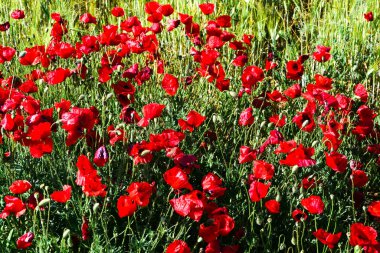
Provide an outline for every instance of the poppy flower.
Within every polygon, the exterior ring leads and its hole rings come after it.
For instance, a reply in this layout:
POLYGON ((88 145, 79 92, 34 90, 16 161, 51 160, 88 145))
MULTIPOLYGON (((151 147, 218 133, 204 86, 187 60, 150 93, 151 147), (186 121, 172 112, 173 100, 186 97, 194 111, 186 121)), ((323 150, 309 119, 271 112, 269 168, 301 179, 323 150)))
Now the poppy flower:
POLYGON ((231 17, 228 15, 222 15, 216 18, 216 23, 221 27, 222 27, 226 28, 231 27, 231 17))
POLYGON ((297 60, 297 61, 292 60, 287 62, 286 67, 287 72, 286 73, 286 78, 294 80, 298 80, 301 79, 302 76, 304 71, 304 68, 301 62, 297 60))
POLYGON ((69 199, 70 201, 72 188, 70 185, 64 185, 62 191, 55 191, 50 195, 51 199, 52 199, 57 202, 62 203, 66 203, 69 199))
POLYGON ((254 122, 254 118, 252 114, 253 113, 253 109, 250 107, 246 109, 240 114, 239 120, 238 122, 240 126, 249 126, 253 124, 254 122))
POLYGON ((96 151, 94 155, 94 161, 93 159, 94 164, 98 166, 99 167, 103 167, 108 162, 109 158, 109 156, 107 150, 105 146, 100 146, 96 151))
POLYGON ((324 203, 321 198, 321 197, 313 195, 310 196, 310 197, 302 199, 301 201, 301 205, 308 211, 312 214, 319 214, 323 213, 324 209, 324 203))
POLYGON ((4 47, 0 45, 0 64, 1 64, 7 61, 11 61, 13 58, 16 52, 16 50, 14 48, 10 47, 4 47))
POLYGON ((94 169, 94 168, 88 158, 84 155, 80 155, 78 158, 76 165, 78 169, 77 173, 77 177, 76 181, 75 181, 78 186, 82 186, 82 190, 85 194, 85 195, 89 197, 94 196, 99 196, 104 197, 106 194, 106 185, 102 184, 101 182, 101 178, 98 174, 98 171, 94 169))
POLYGON ((193 190, 193 189, 192 185, 188 182, 188 176, 181 168, 177 167, 173 167, 165 172, 163 175, 165 182, 170 185, 173 189, 178 190, 183 189, 187 189, 191 191, 193 190))
POLYGON ((117 6, 117 7, 112 8, 111 13, 114 17, 121 17, 125 15, 125 12, 123 8, 117 6))
POLYGON ((31 232, 27 232, 18 238, 16 242, 17 249, 26 249, 31 246, 34 238, 34 234, 31 232))
POLYGON ((273 214, 277 214, 280 213, 280 202, 277 201, 272 199, 273 200, 269 200, 265 202, 265 206, 269 213, 273 214))
POLYGON ((5 22, 5 23, 0 24, 0 31, 4 32, 8 30, 10 27, 10 23, 9 22, 5 22))
POLYGON ((127 188, 127 192, 128 192, 130 197, 134 200, 136 204, 142 207, 144 207, 148 205, 150 201, 150 198, 154 190, 153 185, 146 182, 134 182, 127 188))
POLYGON ((203 14, 208 15, 212 14, 214 11, 215 5, 211 3, 202 3, 204 4, 199 4, 199 7, 203 14))
POLYGON ((222 180, 216 175, 212 173, 208 173, 202 180, 202 185, 203 191, 209 194, 210 195, 209 199, 212 200, 219 197, 223 196, 227 188, 223 187, 221 187, 222 183, 222 180))
POLYGON ((380 218, 380 201, 373 201, 368 207, 368 209, 367 209, 369 213, 373 216, 377 218, 380 218))
POLYGON ((91 24, 96 24, 97 22, 96 17, 95 17, 89 13, 84 13, 80 18, 79 20, 84 23, 88 24, 93 23, 91 24))
POLYGON ((50 71, 45 74, 44 80, 50 85, 54 85, 64 82, 67 77, 71 76, 71 73, 69 69, 57 68, 56 70, 50 71))
POLYGON ((307 189, 315 188, 317 185, 317 183, 314 178, 306 177, 304 177, 301 182, 300 187, 304 187, 302 188, 307 189))
POLYGON ((166 248, 166 253, 191 253, 191 251, 187 244, 183 241, 181 240, 176 240, 174 241, 168 245, 167 250, 166 248))
POLYGON ((246 88, 253 88, 251 87, 256 85, 256 84, 264 79, 264 73, 262 69, 256 66, 248 66, 243 70, 241 78, 243 87, 246 88))
POLYGON ((368 178, 367 174, 362 170, 352 170, 351 179, 354 187, 364 187, 367 183, 369 179, 368 178))
POLYGON ((377 244, 376 237, 377 239, 377 232, 373 227, 369 226, 365 226, 364 224, 360 223, 355 223, 350 226, 350 237, 349 242, 351 246, 355 246, 357 245, 362 246, 366 246, 373 245, 377 244))
POLYGON ((256 150, 252 150, 250 147, 246 146, 241 146, 240 149, 240 154, 238 160, 239 164, 241 164, 251 162, 256 159, 257 153, 257 151, 256 150))
POLYGON ((206 117, 193 110, 191 110, 188 114, 186 118, 186 120, 180 119, 179 118, 178 123, 182 130, 185 131, 187 130, 191 132, 195 130, 193 129, 196 128, 202 125, 206 118, 206 117))
POLYGON ((366 12, 368 13, 364 13, 364 17, 368 23, 369 22, 370 22, 374 20, 373 13, 371 12, 366 12))
POLYGON ((165 105, 156 103, 152 103, 145 105, 143 108, 143 113, 144 117, 136 124, 139 126, 144 127, 148 126, 150 120, 161 116, 162 112, 165 107, 165 105))
POLYGON ((1 213, 0 212, 0 217, 1 219, 5 219, 11 214, 13 214, 18 218, 25 213, 26 209, 26 207, 22 200, 16 197, 8 195, 7 195, 5 196, 4 197, 5 207, 1 213))
POLYGON ((329 53, 331 49, 332 48, 321 45, 317 45, 316 48, 316 52, 313 53, 313 59, 319 62, 325 62, 331 59, 331 54, 329 53))
POLYGON ((216 240, 220 236, 225 236, 229 234, 232 230, 234 228, 235 224, 234 220, 228 215, 226 214, 217 214, 209 217, 209 219, 204 223, 200 225, 198 233, 201 238, 206 242, 210 243, 216 240))
MULTIPOLYGON (((314 155, 314 148, 306 148, 301 144, 296 148, 289 152, 285 159, 279 161, 280 164, 283 165, 293 166, 297 165, 299 167, 307 167, 312 166, 316 164, 315 160, 310 157, 314 155)), ((284 143, 282 147, 280 144, 280 148, 285 148, 285 144, 284 143)), ((280 150, 275 150, 278 151, 280 150)))
POLYGON ((252 202, 257 202, 264 198, 267 194, 271 184, 270 182, 266 184, 263 183, 258 181, 253 181, 250 185, 249 191, 249 195, 252 202))
POLYGON ((9 188, 10 191, 14 194, 22 194, 26 192, 32 187, 31 183, 26 180, 17 180, 12 183, 12 184, 9 188))
POLYGON ((82 236, 82 238, 85 242, 88 238, 89 240, 90 235, 89 226, 89 222, 87 218, 85 217, 83 217, 82 220, 81 230, 82 236))
POLYGON ((187 216, 193 220, 199 222, 203 214, 203 210, 205 205, 205 197, 203 193, 197 190, 195 190, 187 194, 183 195, 178 198, 174 199, 171 199, 169 202, 177 214, 183 217, 187 216))
POLYGON ((273 115, 269 118, 269 122, 272 122, 276 127, 281 128, 286 124, 286 116, 284 115, 283 114, 281 118, 280 119, 280 115, 277 114, 273 115))
POLYGON ((294 84, 283 92, 284 95, 293 99, 301 96, 301 88, 300 84, 294 84))
POLYGON ((321 228, 314 232, 313 231, 313 235, 322 243, 326 245, 331 249, 333 249, 340 239, 342 232, 337 233, 335 234, 329 233, 323 229, 321 228))
POLYGON ((169 4, 162 4, 164 5, 160 5, 156 10, 156 12, 162 14, 162 15, 168 17, 166 16, 170 16, 174 11, 174 8, 169 4))
POLYGON ((292 217, 296 222, 300 222, 302 220, 306 220, 308 216, 307 215, 306 213, 299 209, 295 209, 292 213, 292 217))
POLYGON ((326 160, 326 165, 336 172, 343 173, 345 172, 348 164, 347 157, 344 155, 334 151, 329 154, 325 152, 326 160))
POLYGON ((360 84, 356 84, 354 88, 354 92, 355 96, 359 97, 361 101, 361 102, 366 103, 368 99, 368 93, 364 85, 359 83, 360 84))
POLYGON ((163 79, 162 82, 162 87, 168 95, 173 96, 176 94, 179 87, 178 79, 172 75, 170 74, 165 74, 163 79))
POLYGON ((135 201, 132 197, 125 195, 118 197, 117 206, 118 214, 120 218, 133 215, 134 213, 137 209, 137 205, 135 201))
POLYGON ((16 19, 23 19, 25 16, 25 14, 23 10, 17 10, 19 9, 12 11, 11 16, 11 18, 16 19))
POLYGON ((270 180, 273 178, 275 171, 274 172, 274 167, 273 165, 262 160, 255 160, 253 166, 254 177, 258 179, 269 180, 270 180))

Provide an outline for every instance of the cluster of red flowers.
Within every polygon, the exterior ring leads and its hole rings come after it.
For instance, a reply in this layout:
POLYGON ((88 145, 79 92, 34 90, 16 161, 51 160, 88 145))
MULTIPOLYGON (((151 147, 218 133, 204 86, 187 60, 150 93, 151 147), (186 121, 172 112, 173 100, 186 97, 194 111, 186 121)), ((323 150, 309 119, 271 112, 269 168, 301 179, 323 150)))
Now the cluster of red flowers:
MULTIPOLYGON (((76 164, 78 169, 75 184, 79 186, 86 197, 106 197, 110 186, 102 183, 101 171, 96 170, 93 164, 99 167, 106 166, 110 161, 107 146, 127 142, 124 129, 110 124, 107 129, 108 138, 100 138, 96 128, 100 125, 100 112, 94 105, 87 108, 73 106, 71 101, 63 99, 49 108, 44 108, 41 101, 31 96, 38 91, 37 80, 50 85, 58 85, 71 78, 87 79, 88 67, 84 59, 95 53, 103 52, 97 72, 99 83, 107 83, 119 77, 111 86, 120 107, 120 120, 125 125, 135 125, 140 129, 146 128, 167 113, 167 105, 152 102, 144 105, 141 114, 131 106, 137 98, 137 87, 147 82, 156 73, 165 94, 176 97, 181 88, 191 84, 197 76, 203 78, 221 92, 229 90, 231 82, 221 61, 225 44, 234 52, 234 58, 230 64, 241 70, 238 98, 253 94, 265 80, 268 73, 279 68, 272 52, 268 54, 264 68, 248 64, 253 35, 244 34, 241 39, 229 31, 233 21, 229 15, 222 15, 209 20, 204 27, 193 20, 193 16, 178 12, 178 19, 167 19, 166 31, 170 32, 182 25, 192 45, 189 53, 196 64, 195 75, 180 79, 165 70, 165 61, 159 53, 159 41, 157 37, 165 28, 164 19, 175 14, 172 6, 152 1, 145 4, 145 10, 150 27, 144 27, 136 16, 125 18, 125 11, 120 7, 113 8, 110 13, 119 20, 120 26, 109 24, 104 26, 98 35, 84 35, 75 45, 65 41, 69 23, 58 13, 50 14, 53 21, 49 45, 37 45, 20 52, 18 60, 21 65, 37 67, 22 78, 15 76, 4 77, 0 72, 0 145, 5 137, 28 148, 32 157, 39 158, 53 152, 55 134, 61 127, 66 133, 66 147, 72 146, 85 139, 88 146, 94 150, 93 163, 89 159, 90 155, 79 155, 76 164), (133 54, 145 56, 146 66, 140 66, 136 63, 128 67, 123 60, 133 54), (59 67, 53 68, 58 59, 76 59, 76 65, 73 69, 59 67)), ((237 122, 240 128, 248 128, 255 124, 255 115, 266 108, 280 108, 295 101, 303 104, 303 109, 296 112, 289 123, 286 115, 275 113, 269 115, 268 120, 274 128, 259 147, 241 146, 238 164, 252 163, 252 173, 248 175, 247 190, 251 202, 263 202, 267 212, 275 217, 283 212, 281 199, 268 197, 279 170, 310 168, 317 165, 323 167, 315 158, 316 149, 287 134, 281 129, 292 124, 295 130, 309 134, 316 133, 320 128, 322 136, 320 150, 324 149, 325 164, 331 174, 347 174, 355 196, 359 196, 369 180, 365 166, 361 161, 348 160, 352 157, 340 148, 343 141, 354 135, 358 141, 369 140, 368 151, 380 167, 380 144, 372 143, 380 133, 375 124, 376 112, 368 105, 368 92, 363 84, 356 84, 352 92, 354 97, 339 92, 333 86, 334 80, 321 74, 314 75, 314 83, 305 84, 293 83, 303 79, 307 61, 327 62, 332 59, 331 48, 317 44, 315 52, 287 61, 285 77, 292 84, 282 91, 278 88, 253 97, 251 104, 242 111, 237 122), (278 165, 265 158, 273 153, 278 159, 278 165)), ((197 224, 198 236, 206 243, 205 252, 239 253, 237 230, 232 243, 225 243, 224 238, 232 235, 237 223, 227 205, 220 205, 225 193, 233 190, 225 187, 222 176, 214 172, 201 171, 196 153, 188 153, 180 147, 181 142, 192 132, 203 126, 208 118, 202 111, 190 110, 185 118, 176 119, 178 130, 166 129, 157 134, 150 134, 149 139, 130 144, 127 151, 135 166, 151 163, 161 151, 175 165, 162 172, 163 180, 175 195, 168 201, 177 216, 186 217, 197 224), (195 176, 202 174, 198 181, 195 176)), ((43 209, 43 203, 50 200, 37 191, 29 195, 26 201, 22 198, 34 186, 26 180, 16 180, 8 189, 13 195, 4 196, 5 206, 0 214, 0 218, 5 219, 12 214, 18 219, 28 210, 43 209)), ((148 206, 156 189, 156 182, 130 182, 126 190, 127 194, 119 196, 115 205, 120 218, 134 215, 137 210, 148 206)), ((300 179, 299 186, 306 192, 289 215, 296 222, 306 222, 308 215, 324 215, 326 196, 313 195, 312 189, 322 183, 311 174, 300 179)), ((377 232, 373 227, 357 222, 350 225, 349 243, 353 246, 359 246, 366 252, 380 252, 380 244, 377 240, 377 232)), ((342 231, 330 233, 321 227, 311 234, 330 248, 334 248, 341 239, 342 231)), ((71 199, 72 185, 63 185, 62 189, 51 193, 50 198, 57 203, 65 203, 71 199)), ((191 252, 185 241, 175 240, 167 246, 166 253, 191 252)), ((17 52, 14 48, 0 45, 0 64, 12 61, 17 52)), ((28 231, 16 240, 17 248, 24 249, 31 246, 35 235, 28 231)), ((380 200, 371 200, 366 209, 372 218, 380 219, 380 200)), ((210 18, 216 7, 210 3, 199 4, 200 11, 210 18)), ((97 18, 86 12, 78 19, 85 25, 97 24, 97 18)), ((83 217, 82 237, 85 241, 89 236, 89 221, 83 217)), ((20 9, 11 13, 12 19, 23 19, 25 15, 20 9)), ((211 142, 216 141, 215 133, 209 130, 203 136, 211 142)), ((8 21, 0 26, 0 31, 7 31, 10 25, 8 21)), ((363 15, 367 21, 373 21, 373 13, 367 13, 363 15)))

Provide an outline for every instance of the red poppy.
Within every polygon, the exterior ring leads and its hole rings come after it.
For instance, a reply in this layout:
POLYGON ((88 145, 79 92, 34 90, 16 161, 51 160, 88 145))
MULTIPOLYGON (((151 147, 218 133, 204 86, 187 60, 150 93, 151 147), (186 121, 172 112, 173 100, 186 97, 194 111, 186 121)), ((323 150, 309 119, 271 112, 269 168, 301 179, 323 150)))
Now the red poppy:
POLYGON ((273 214, 277 214, 280 213, 280 202, 277 201, 272 199, 273 200, 269 200, 265 202, 265 206, 269 213, 273 214))
POLYGON ((173 242, 169 244, 166 250, 166 253, 191 253, 191 251, 187 244, 184 241, 180 240, 174 240, 173 242))
POLYGON ((84 155, 80 155, 76 164, 76 165, 78 169, 76 183, 78 186, 82 186, 82 190, 85 194, 87 196, 99 196, 104 197, 106 194, 106 185, 105 185, 101 183, 101 178, 98 174, 97 170, 95 170, 88 158, 84 155))
POLYGON ((32 187, 31 183, 26 180, 17 180, 12 183, 12 184, 9 188, 10 191, 14 194, 22 194, 26 192, 32 187))
POLYGON ((4 47, 0 45, 0 64, 1 64, 7 61, 11 61, 13 58, 16 52, 16 50, 14 48, 10 47, 4 47))
POLYGON ((11 17, 11 18, 16 19, 23 19, 25 16, 25 14, 23 10, 14 10, 13 12, 12 10, 11 17))
POLYGON ((240 149, 240 154, 238 160, 240 164, 247 163, 252 161, 256 159, 257 153, 257 151, 256 150, 252 150, 250 147, 246 146, 241 146, 240 149))
POLYGON ((217 214, 215 215, 211 215, 208 220, 204 223, 200 225, 198 235, 206 242, 210 243, 216 240, 217 240, 218 236, 225 236, 229 234, 232 230, 234 228, 235 224, 234 220, 228 215, 226 214, 217 214))
POLYGON ((209 199, 212 200, 219 197, 223 196, 226 189, 225 187, 221 187, 222 183, 222 180, 216 175, 212 173, 208 173, 202 180, 202 185, 203 191, 209 194, 210 195, 209 199))
POLYGON ((307 189, 315 188, 317 185, 317 183, 314 178, 306 177, 304 177, 301 182, 300 187, 304 187, 302 188, 307 189))
POLYGON ((10 23, 9 22, 5 22, 5 23, 0 24, 0 31, 4 32, 8 30, 10 27, 10 23))
POLYGON ((183 131, 187 130, 191 132, 196 128, 202 125, 206 118, 206 117, 193 110, 191 110, 188 114, 186 120, 180 119, 179 118, 178 123, 183 131))
POLYGON ((293 99, 301 96, 301 88, 300 84, 295 84, 293 85, 284 91, 283 94, 293 99))
POLYGON ((137 205, 135 201, 132 197, 125 195, 118 197, 117 206, 118 214, 120 218, 133 215, 134 213, 137 209, 137 205))
POLYGON ((366 12, 368 13, 364 13, 364 18, 369 22, 373 21, 374 20, 373 13, 371 12, 366 12))
POLYGON ((222 27, 226 28, 231 27, 231 17, 228 15, 222 15, 216 18, 216 23, 221 27, 222 27))
POLYGON ((193 220, 199 222, 202 216, 204 207, 205 205, 205 197, 203 193, 197 190, 195 190, 187 194, 183 195, 176 199, 172 199, 169 201, 171 206, 172 206, 176 213, 183 217, 187 216, 193 220))
POLYGON ((176 94, 179 87, 179 83, 177 78, 174 76, 170 74, 165 74, 163 79, 162 82, 162 87, 168 95, 173 96, 176 94))
POLYGON ((105 146, 100 146, 96 151, 94 155, 94 161, 93 159, 94 164, 98 166, 99 167, 103 167, 108 162, 109 158, 109 156, 107 150, 105 146))
POLYGON ((150 184, 146 182, 134 182, 128 187, 127 192, 128 192, 130 197, 134 200, 136 204, 142 207, 144 207, 148 205, 152 194, 154 189, 152 184, 150 184))
POLYGON ((208 15, 212 14, 214 12, 214 8, 215 8, 214 4, 210 3, 202 3, 204 4, 199 4, 199 7, 203 14, 208 15))
POLYGON ((62 203, 66 203, 69 199, 70 201, 72 188, 70 185, 64 185, 62 191, 55 191, 50 195, 51 199, 52 199, 57 202, 62 203))
POLYGON ((156 12, 162 14, 164 16, 170 16, 174 11, 173 7, 169 4, 162 4, 164 5, 160 5, 156 10, 156 12))
POLYGON ((269 180, 271 180, 273 177, 275 172, 274 167, 273 165, 262 160, 256 160, 258 161, 254 161, 253 167, 254 177, 258 179, 269 180))
POLYGON ((188 182, 188 176, 181 168, 177 167, 173 167, 165 172, 163 175, 165 182, 169 184, 173 189, 177 190, 184 189, 184 188, 189 190, 192 191, 193 189, 192 185, 188 182))
POLYGON ((5 219, 11 214, 13 214, 18 218, 25 213, 26 209, 26 207, 22 200, 16 197, 8 195, 7 195, 5 196, 4 197, 5 207, 1 213, 0 212, 0 217, 1 219, 5 219))
POLYGON ((96 17, 95 17, 89 13, 84 13, 80 18, 79 20, 84 23, 89 24, 89 23, 96 24, 97 22, 96 17))
POLYGON ((82 220, 81 230, 82 236, 82 238, 85 242, 88 238, 89 240, 90 235, 89 226, 89 222, 87 218, 85 217, 83 217, 82 220))
POLYGON ((366 103, 368 99, 368 93, 364 85, 359 83, 360 84, 356 84, 354 88, 354 92, 355 96, 359 97, 361 101, 361 102, 366 103))
POLYGON ((121 17, 125 15, 125 12, 123 8, 117 6, 117 7, 112 8, 111 13, 113 16, 117 17, 121 17))
POLYGON ((297 222, 303 221, 307 219, 307 217, 308 217, 306 213, 299 209, 295 209, 292 213, 292 218, 297 222))
POLYGON ((349 241, 350 245, 355 246, 357 245, 362 246, 368 246, 377 244, 376 237, 377 239, 377 232, 373 227, 369 226, 365 226, 364 224, 360 223, 355 223, 350 226, 350 239, 349 241))
POLYGON ((26 249, 31 246, 34 238, 34 234, 31 232, 27 232, 17 239, 16 243, 17 247, 17 249, 26 249))
POLYGON ((286 123, 286 117, 284 114, 280 119, 280 115, 276 114, 274 115, 273 115, 269 118, 269 122, 271 122, 277 127, 282 128, 286 123))
POLYGON ((139 126, 144 127, 148 126, 150 120, 161 116, 162 112, 165 107, 165 105, 156 103, 152 103, 145 105, 143 108, 143 113, 144 117, 137 123, 138 125, 139 126))
POLYGON ((321 198, 321 197, 313 195, 310 196, 310 197, 302 199, 301 201, 301 205, 308 211, 312 214, 319 214, 323 213, 324 209, 324 203, 321 198))
MULTIPOLYGON (((310 157, 314 155, 314 148, 304 148, 302 144, 300 144, 297 148, 289 152, 287 156, 284 160, 280 160, 279 164, 284 165, 293 166, 297 165, 299 167, 307 167, 312 166, 316 164, 315 160, 310 157)), ((284 144, 282 147, 284 148, 284 144)), ((280 147, 281 149, 281 144, 280 147)))
POLYGON ((250 185, 249 191, 249 195, 252 202, 257 202, 264 198, 267 194, 271 184, 270 182, 266 184, 263 183, 258 181, 253 181, 250 185))
POLYGON ((294 80, 298 80, 301 79, 302 76, 304 71, 304 68, 301 62, 302 61, 296 61, 292 60, 287 62, 286 69, 287 69, 286 78, 294 80))
POLYGON ((326 245, 331 249, 333 249, 340 239, 342 232, 341 232, 334 234, 326 232, 324 229, 321 228, 314 232, 313 231, 313 235, 322 243, 326 245))
POLYGON ((252 114, 253 110, 250 106, 249 108, 245 109, 240 115, 239 120, 238 122, 240 126, 248 126, 253 124, 254 122, 254 118, 252 114))
POLYGON ((252 86, 256 86, 256 84, 264 79, 264 73, 262 69, 256 66, 248 66, 243 70, 241 78, 243 87, 246 88, 252 88, 252 86))
POLYGON ((64 82, 67 77, 71 76, 71 73, 69 69, 57 68, 56 70, 50 71, 45 74, 44 80, 50 85, 54 85, 64 82))
POLYGON ((367 184, 368 180, 369 180, 367 175, 364 171, 360 170, 352 170, 351 179, 354 186, 355 187, 363 187, 367 184))
POLYGON ((346 171, 348 163, 347 158, 346 156, 337 152, 334 151, 329 154, 325 152, 326 160, 326 165, 336 172, 343 173, 346 171))
POLYGON ((380 218, 380 201, 373 201, 368 207, 368 212, 373 216, 377 218, 380 218))
POLYGON ((321 45, 317 45, 316 48, 317 51, 313 53, 313 59, 319 62, 325 62, 331 59, 331 54, 329 53, 331 49, 332 48, 321 45))

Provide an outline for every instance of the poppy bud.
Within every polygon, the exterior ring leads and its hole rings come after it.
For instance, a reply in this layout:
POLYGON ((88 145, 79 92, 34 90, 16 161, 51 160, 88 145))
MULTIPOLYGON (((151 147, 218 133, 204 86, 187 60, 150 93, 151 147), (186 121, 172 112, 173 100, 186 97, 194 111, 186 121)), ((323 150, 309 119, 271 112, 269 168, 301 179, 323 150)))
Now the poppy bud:
POLYGON ((294 165, 291 170, 292 170, 292 173, 296 173, 298 169, 298 165, 294 165))
POLYGON ((50 202, 50 199, 48 198, 46 198, 42 200, 38 203, 38 207, 44 206, 46 204, 50 202))
POLYGON ((151 153, 151 151, 149 150, 145 150, 141 152, 140 156, 143 157, 151 153))
POLYGON ((237 93, 233 91, 229 91, 229 95, 230 93, 231 97, 236 98, 238 94, 237 93))
POLYGON ((261 217, 257 216, 256 219, 256 224, 258 225, 262 225, 263 220, 262 219, 261 217))
POLYGON ((309 123, 309 120, 305 120, 302 124, 301 129, 305 128, 309 123))
POLYGON ((19 58, 23 58, 27 53, 26 51, 21 51, 19 54, 19 58))
POLYGON ((64 239, 69 236, 70 232, 70 229, 65 229, 62 236, 62 239, 64 239))
POLYGON ((266 122, 264 121, 260 124, 260 128, 263 128, 266 124, 266 122))
POLYGON ((100 146, 95 153, 94 158, 94 162, 97 166, 101 167, 105 166, 105 165, 108 161, 109 160, 109 156, 107 150, 105 146, 100 146))
POLYGON ((93 207, 93 212, 95 213, 99 207, 101 205, 99 203, 95 203, 93 207))

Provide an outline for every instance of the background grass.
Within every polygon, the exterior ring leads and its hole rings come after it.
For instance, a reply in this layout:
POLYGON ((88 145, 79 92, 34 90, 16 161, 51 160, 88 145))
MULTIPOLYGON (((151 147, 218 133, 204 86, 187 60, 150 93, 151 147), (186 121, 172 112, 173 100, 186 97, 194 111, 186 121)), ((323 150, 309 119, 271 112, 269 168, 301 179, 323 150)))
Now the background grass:
MULTIPOLYGON (((188 111, 194 109, 208 117, 204 125, 194 133, 187 136, 182 146, 185 152, 197 155, 202 170, 191 177, 201 179, 205 171, 212 171, 221 176, 227 188, 239 190, 227 191, 220 205, 227 205, 238 227, 243 227, 248 233, 240 243, 247 252, 274 252, 281 249, 288 252, 315 252, 316 241, 310 234, 315 228, 296 224, 288 216, 288 211, 272 225, 266 212, 255 212, 262 203, 252 204, 247 197, 245 181, 252 167, 239 165, 237 159, 240 145, 258 146, 266 139, 271 128, 267 126, 268 113, 255 112, 256 122, 252 127, 242 129, 237 126, 237 119, 241 111, 248 106, 252 96, 237 100, 228 92, 221 93, 203 79, 198 79, 186 89, 182 86, 176 97, 167 97, 160 87, 160 77, 154 74, 147 84, 137 88, 138 94, 134 107, 140 112, 143 105, 152 102, 166 104, 164 114, 145 130, 132 126, 123 125, 118 116, 121 109, 109 84, 119 79, 116 74, 108 84, 100 84, 97 80, 97 70, 101 54, 92 58, 88 66, 94 77, 83 80, 71 78, 63 84, 48 87, 40 82, 35 98, 40 99, 44 109, 52 106, 62 98, 69 99, 75 106, 86 107, 94 105, 101 110, 101 122, 96 129, 100 136, 104 136, 106 127, 111 124, 119 125, 126 130, 131 144, 148 138, 150 133, 157 133, 167 128, 178 129, 175 119, 184 118, 188 111), (218 139, 208 150, 198 148, 207 129, 217 133, 218 139), (225 203, 232 198, 236 203, 225 203)), ((38 252, 126 252, 162 252, 167 244, 176 239, 184 239, 197 252, 205 245, 196 241, 197 224, 174 214, 168 202, 161 201, 174 197, 162 178, 162 173, 172 167, 163 154, 156 155, 153 163, 134 167, 127 153, 127 145, 109 147, 111 161, 101 171, 103 182, 109 186, 106 199, 89 199, 83 197, 79 188, 74 186, 73 199, 65 205, 50 203, 45 207, 47 212, 30 212, 24 220, 12 218, 0 221, 0 249, 11 249, 22 230, 33 230, 37 237, 33 251, 38 252), (117 216, 115 205, 117 199, 132 181, 156 181, 158 186, 157 193, 152 197, 150 207, 139 210, 133 217, 120 220, 117 216), (84 216, 89 217, 91 240, 75 243, 80 240, 80 225, 84 216), (63 239, 62 235, 66 229, 70 229, 70 236, 63 239), (100 202, 100 208, 93 209, 100 202)), ((379 105, 380 36, 378 31, 380 19, 376 17, 380 0, 365 1, 343 0, 339 1, 317 0, 252 1, 224 0, 220 1, 209 1, 216 4, 216 12, 212 17, 224 14, 232 15, 233 23, 231 30, 239 39, 244 33, 256 35, 249 53, 249 65, 263 66, 268 53, 273 52, 281 70, 273 74, 273 78, 262 83, 253 95, 276 88, 283 89, 291 84, 285 77, 285 65, 288 60, 297 59, 300 54, 308 54, 314 51, 316 45, 330 46, 333 60, 323 64, 308 61, 305 65, 306 70, 302 84, 313 82, 314 74, 319 73, 334 79, 336 90, 351 91, 355 84, 364 83, 370 92, 370 102, 376 109, 379 105), (363 13, 373 10, 375 14, 375 21, 370 23, 364 20, 363 13)), ((63 39, 73 44, 86 34, 97 35, 104 24, 117 24, 117 19, 110 15, 110 9, 117 5, 124 8, 128 16, 136 15, 147 26, 144 1, 80 1, 8 0, 0 5, 0 23, 8 21, 10 12, 15 9, 25 9, 26 18, 18 21, 10 19, 11 27, 7 33, 1 33, 1 44, 14 47, 18 52, 35 45, 46 45, 50 42, 51 13, 58 12, 68 21, 69 34, 63 39), (86 26, 79 23, 78 18, 85 12, 89 12, 98 18, 98 25, 86 26)), ((7 187, 16 179, 27 179, 46 196, 54 189, 60 189, 63 184, 75 185, 76 168, 75 162, 79 154, 94 153, 92 149, 86 146, 83 140, 74 147, 67 148, 63 145, 65 134, 61 128, 54 136, 54 152, 39 159, 31 159, 28 150, 7 140, 0 148, 0 154, 10 150, 14 156, 0 163, 0 206, 4 205, 2 197, 8 193, 7 187)), ((181 78, 193 74, 196 65, 189 54, 191 45, 182 30, 178 29, 171 33, 164 32, 158 36, 160 41, 160 53, 167 64, 165 71, 181 78)), ((274 198, 278 195, 289 200, 282 208, 286 210, 293 210, 304 193, 295 187, 300 179, 289 170, 283 170, 271 189, 270 196, 274 198)), ((351 191, 345 184, 349 176, 326 174, 323 170, 316 172, 306 169, 301 175, 313 173, 324 182, 337 180, 345 183, 318 187, 314 192, 329 200, 332 193, 337 198, 350 198, 351 191)), ((196 22, 205 23, 206 17, 201 15, 198 7, 199 1, 160 1, 171 4, 177 12, 192 14, 196 22)), ((239 92, 241 69, 231 67, 232 50, 223 48, 223 63, 231 83, 231 91, 239 92)), ((290 123, 283 130, 286 139, 296 137, 306 146, 312 146, 314 140, 321 138, 321 133, 307 136, 290 123)), ((11 65, 0 66, 4 76, 21 76, 30 71, 32 67, 22 67, 14 60, 11 65)), ((354 208, 337 205, 330 201, 325 211, 341 220, 347 216, 347 212, 355 212, 354 208)), ((351 159, 362 150, 356 150, 357 140, 345 140, 343 152, 351 159)), ((317 165, 323 169, 323 144, 315 145, 317 165)), ((329 225, 338 231, 346 230, 352 219, 345 222, 329 225)), ((145 61, 140 55, 126 59, 126 66, 145 61)), ((378 176, 368 186, 368 191, 378 192, 378 176)), ((75 62, 58 60, 54 66, 73 67, 75 62)), ((278 108, 290 120, 295 111, 291 107, 283 111, 278 108)), ((340 252, 347 252, 349 248, 346 238, 339 246, 340 252)), ((372 160, 367 167, 370 173, 377 175, 372 160)), ((321 224, 330 223, 329 216, 317 219, 321 224)), ((268 152, 265 160, 272 161, 278 159, 268 152)), ((293 108, 302 108, 303 104, 297 101, 293 108)), ((276 170, 282 168, 276 164, 276 170)))

